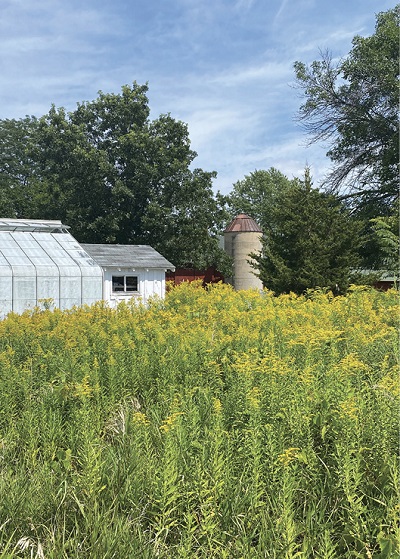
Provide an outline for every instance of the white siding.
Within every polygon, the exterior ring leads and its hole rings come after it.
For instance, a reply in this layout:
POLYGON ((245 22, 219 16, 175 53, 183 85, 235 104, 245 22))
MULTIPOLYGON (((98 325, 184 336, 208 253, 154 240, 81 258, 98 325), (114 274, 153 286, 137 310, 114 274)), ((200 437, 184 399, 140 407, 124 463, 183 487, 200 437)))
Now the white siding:
POLYGON ((165 269, 135 269, 135 272, 128 268, 118 268, 110 269, 108 268, 104 270, 104 285, 103 296, 105 301, 109 302, 110 306, 114 307, 123 301, 129 301, 132 297, 145 303, 153 296, 157 296, 161 298, 165 296, 165 269), (112 276, 117 275, 138 276, 138 293, 112 293, 112 276))

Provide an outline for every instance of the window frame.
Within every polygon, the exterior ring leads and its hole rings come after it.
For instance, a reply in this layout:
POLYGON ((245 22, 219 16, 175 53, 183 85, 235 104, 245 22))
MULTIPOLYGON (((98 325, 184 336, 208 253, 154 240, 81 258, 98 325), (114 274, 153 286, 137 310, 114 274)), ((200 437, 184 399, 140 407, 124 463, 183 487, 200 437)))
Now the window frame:
POLYGON ((113 295, 131 295, 139 293, 139 275, 134 275, 123 273, 116 273, 118 274, 113 273, 111 276, 111 291, 113 295), (114 278, 123 278, 123 290, 114 290, 114 278), (136 289, 127 290, 127 278, 136 278, 136 289))

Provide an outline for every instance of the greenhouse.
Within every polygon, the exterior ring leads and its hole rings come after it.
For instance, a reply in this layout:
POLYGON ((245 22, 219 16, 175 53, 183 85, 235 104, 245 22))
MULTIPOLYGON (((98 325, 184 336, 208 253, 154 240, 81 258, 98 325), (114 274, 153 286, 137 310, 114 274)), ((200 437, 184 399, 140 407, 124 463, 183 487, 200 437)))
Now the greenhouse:
POLYGON ((0 318, 12 311, 18 313, 49 301, 56 307, 67 309, 77 305, 90 304, 102 299, 103 287, 103 275, 101 267, 88 255, 60 221, 48 221, 7 219, 0 221, 0 318))

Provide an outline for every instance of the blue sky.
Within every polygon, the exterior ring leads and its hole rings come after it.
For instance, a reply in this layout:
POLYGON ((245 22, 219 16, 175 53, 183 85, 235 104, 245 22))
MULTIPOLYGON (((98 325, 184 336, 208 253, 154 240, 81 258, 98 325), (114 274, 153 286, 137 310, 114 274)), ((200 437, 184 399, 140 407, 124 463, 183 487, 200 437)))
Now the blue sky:
POLYGON ((345 57, 351 48, 351 40, 356 34, 367 36, 374 32, 376 13, 393 8, 397 2, 381 0, 37 0, 2 0, 0 27, 0 118, 22 118, 27 114, 40 116, 47 113, 52 103, 72 111, 78 102, 94 100, 99 91, 118 93, 124 84, 148 82, 151 119, 165 112, 188 124, 192 147, 198 154, 193 166, 218 173, 214 188, 228 194, 233 184, 256 169, 278 168, 290 178, 301 175, 306 164, 310 165, 316 186, 330 166, 325 156, 326 146, 306 147, 306 137, 294 118, 302 101, 294 87, 293 61, 310 62, 318 58, 319 50, 329 49, 335 58, 345 57))

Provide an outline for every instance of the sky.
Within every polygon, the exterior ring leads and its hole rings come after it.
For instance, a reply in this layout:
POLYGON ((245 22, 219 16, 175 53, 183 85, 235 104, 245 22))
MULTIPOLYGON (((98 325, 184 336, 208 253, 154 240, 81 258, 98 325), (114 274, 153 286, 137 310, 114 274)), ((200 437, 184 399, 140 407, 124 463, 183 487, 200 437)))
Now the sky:
POLYGON ((275 167, 290 178, 302 176, 306 165, 310 165, 315 187, 320 183, 330 166, 326 145, 307 146, 307 137, 295 117, 303 100, 301 92, 294 87, 295 77, 293 67, 295 60, 309 63, 319 58, 320 51, 330 50, 335 60, 348 55, 354 35, 368 36, 374 33, 376 13, 394 8, 396 1, 377 0, 2 0, 0 24, 0 119, 22 118, 26 115, 42 116, 48 112, 52 104, 72 112, 79 102, 95 100, 100 90, 106 93, 119 93, 124 84, 147 84, 151 120, 165 113, 188 124, 191 147, 198 153, 193 166, 218 173, 213 188, 227 195, 233 184, 255 170, 275 167))

